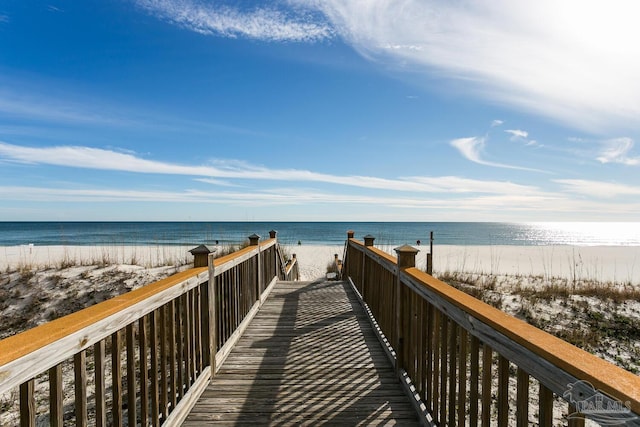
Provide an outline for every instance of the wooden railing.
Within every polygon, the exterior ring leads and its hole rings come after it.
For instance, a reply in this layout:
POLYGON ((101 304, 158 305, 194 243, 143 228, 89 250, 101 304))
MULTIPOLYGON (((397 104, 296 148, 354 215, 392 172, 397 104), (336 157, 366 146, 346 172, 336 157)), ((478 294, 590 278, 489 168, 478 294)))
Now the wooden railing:
POLYGON ((206 386, 270 291, 277 279, 290 279, 297 266, 295 257, 288 266, 282 263, 274 233, 272 239, 262 243, 253 238, 249 247, 217 259, 210 255, 208 267, 194 268, 0 341, 0 396, 13 395, 20 404, 14 419, 5 418, 12 405, 5 404, 0 408, 5 424, 31 426, 38 424, 61 425, 179 425, 206 386))
POLYGON ((611 364, 480 301, 415 268, 416 249, 409 246, 397 248, 398 259, 372 246, 373 238, 368 236, 364 244, 354 239, 351 232, 346 243, 343 277, 351 281, 377 324, 382 341, 387 344, 398 373, 424 411, 425 423, 439 425, 526 426, 532 424, 549 426, 561 419, 570 425, 583 425, 585 416, 601 424, 640 425, 640 377, 611 364))

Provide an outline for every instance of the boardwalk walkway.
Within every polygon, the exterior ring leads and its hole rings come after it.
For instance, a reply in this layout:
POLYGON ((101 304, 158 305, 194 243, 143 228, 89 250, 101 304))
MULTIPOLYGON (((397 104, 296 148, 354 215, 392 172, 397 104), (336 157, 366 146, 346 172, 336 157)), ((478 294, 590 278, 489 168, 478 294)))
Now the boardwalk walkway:
POLYGON ((184 424, 189 427, 212 424, 235 425, 377 425, 418 425, 416 414, 401 386, 357 299, 349 285, 343 282, 326 282, 279 282, 267 300, 192 411, 184 424))

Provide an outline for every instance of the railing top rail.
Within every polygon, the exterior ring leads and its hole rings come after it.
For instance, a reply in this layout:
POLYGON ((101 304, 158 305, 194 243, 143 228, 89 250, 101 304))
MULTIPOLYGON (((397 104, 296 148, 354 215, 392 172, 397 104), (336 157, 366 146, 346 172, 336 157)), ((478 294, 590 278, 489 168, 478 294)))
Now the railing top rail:
MULTIPOLYGON (((629 403, 631 411, 640 414, 640 377, 560 339, 477 299, 453 287, 414 267, 404 269, 404 274, 412 284, 424 287, 433 294, 470 316, 480 321, 499 333, 574 377, 588 381, 600 391, 629 403)), ((396 263, 396 258, 372 246, 367 246, 351 237, 348 241, 350 246, 360 251, 366 251, 370 258, 379 258, 385 260, 380 264, 385 268, 389 268, 386 264, 390 262, 396 263)))
POLYGON ((297 263, 297 257, 296 259, 295 257, 290 260, 291 262, 286 265, 285 275, 286 274, 288 275, 297 263))
POLYGON ((348 241, 351 246, 362 252, 366 249, 369 251, 368 256, 376 260, 379 264, 383 265, 386 269, 393 273, 397 273, 397 257, 394 256, 380 249, 373 246, 366 246, 361 242, 353 238, 348 239, 348 241))
MULTIPOLYGON (((86 308, 38 326, 18 334, 0 340, 0 388, 4 390, 8 385, 3 381, 14 375, 13 370, 10 365, 27 356, 62 340, 74 338, 93 325, 106 322, 111 316, 119 315, 135 306, 151 299, 158 299, 167 292, 174 293, 173 287, 179 286, 182 293, 194 286, 209 279, 209 272, 207 267, 200 267, 187 270, 86 308)), ((254 255, 257 250, 257 246, 250 246, 241 250, 219 258, 214 261, 216 275, 254 255)), ((276 244, 276 238, 259 243, 260 251, 264 250, 276 244)), ((90 344, 89 338, 81 338, 74 347, 76 351, 90 344)), ((144 311, 154 310, 154 306, 150 305, 144 311)), ((92 342, 102 337, 91 337, 92 342)), ((109 334, 108 330, 100 333, 109 334)), ((131 321, 137 320, 133 317, 131 321)))
POLYGON ((206 266, 187 270, 169 277, 86 308, 30 329, 21 333, 0 340, 0 367, 11 361, 30 353, 42 347, 74 333, 109 316, 126 309, 165 290, 192 278, 208 272, 206 266))
POLYGON ((445 300, 494 329, 505 336, 561 369, 578 378, 588 381, 600 391, 630 403, 632 411, 640 414, 640 377, 525 322, 491 306, 415 268, 409 268, 404 272, 445 300))

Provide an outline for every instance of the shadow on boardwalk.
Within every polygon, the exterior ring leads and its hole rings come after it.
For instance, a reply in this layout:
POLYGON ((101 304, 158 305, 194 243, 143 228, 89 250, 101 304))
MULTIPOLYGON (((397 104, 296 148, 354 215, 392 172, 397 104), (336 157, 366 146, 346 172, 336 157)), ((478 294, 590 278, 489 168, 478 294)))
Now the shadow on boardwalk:
POLYGON ((343 282, 279 282, 268 299, 192 411, 184 425, 224 424, 229 425, 317 425, 321 424, 334 425, 418 425, 416 413, 403 392, 393 369, 375 336, 367 319, 349 285, 343 282))

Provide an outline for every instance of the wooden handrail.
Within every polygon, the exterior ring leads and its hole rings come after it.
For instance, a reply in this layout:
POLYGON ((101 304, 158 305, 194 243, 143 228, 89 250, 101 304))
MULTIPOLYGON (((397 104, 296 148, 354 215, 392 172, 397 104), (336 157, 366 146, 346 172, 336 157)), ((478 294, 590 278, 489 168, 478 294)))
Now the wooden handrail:
MULTIPOLYGON (((485 303, 415 268, 405 270, 407 281, 415 287, 422 287, 448 302, 507 338, 529 350, 535 355, 549 362, 559 369, 568 373, 577 379, 588 381, 599 390, 630 404, 632 411, 640 414, 640 377, 533 326, 485 303)), ((469 327, 478 329, 476 325, 469 327)))
POLYGON ((526 425, 529 395, 529 378, 535 378, 540 385, 539 417, 541 425, 551 421, 553 394, 568 401, 569 413, 576 417, 590 417, 597 421, 599 416, 611 416, 615 421, 640 424, 640 377, 593 355, 501 311, 409 265, 399 269, 396 257, 349 237, 346 243, 344 273, 358 292, 377 325, 401 376, 405 376, 414 384, 413 393, 419 395, 436 423, 464 422, 465 418, 473 425, 477 424, 481 402, 483 426, 490 421, 490 405, 497 404, 498 424, 506 425, 508 421, 509 376, 516 377, 509 369, 509 363, 517 364, 517 423, 526 425), (579 414, 579 410, 588 410, 590 399, 599 399, 605 410, 604 415, 595 411, 579 414), (499 377, 497 388, 490 371, 498 368, 499 377), (496 360, 491 356, 497 352, 498 364, 492 367, 496 360), (571 392, 579 396, 578 407, 571 392), (611 405, 611 414, 606 413, 607 405, 611 405), (472 388, 467 397, 467 382, 472 388), (480 380, 483 386, 480 393, 480 380))
POLYGON ((97 423, 101 425, 106 415, 105 350, 111 351, 112 365, 121 367, 114 371, 111 389, 114 396, 111 414, 118 425, 126 412, 131 424, 136 418, 136 401, 146 422, 178 425, 215 372, 215 361, 224 358, 217 351, 229 352, 239 332, 255 313, 278 278, 284 278, 280 270, 277 240, 272 238, 211 261, 210 267, 193 268, 10 337, 0 341, 0 395, 20 386, 20 425, 31 425, 35 420, 34 377, 48 371, 51 391, 51 411, 49 421, 52 425, 61 425, 63 416, 62 401, 64 393, 61 378, 64 363, 72 358, 76 380, 75 413, 79 420, 86 419, 87 397, 87 351, 95 360, 91 365, 96 381, 95 399, 97 423), (120 389, 123 372, 129 377, 127 390, 120 389), (121 393, 127 396, 127 409, 123 409, 121 393), (127 363, 126 369, 122 369, 122 361, 127 363))

